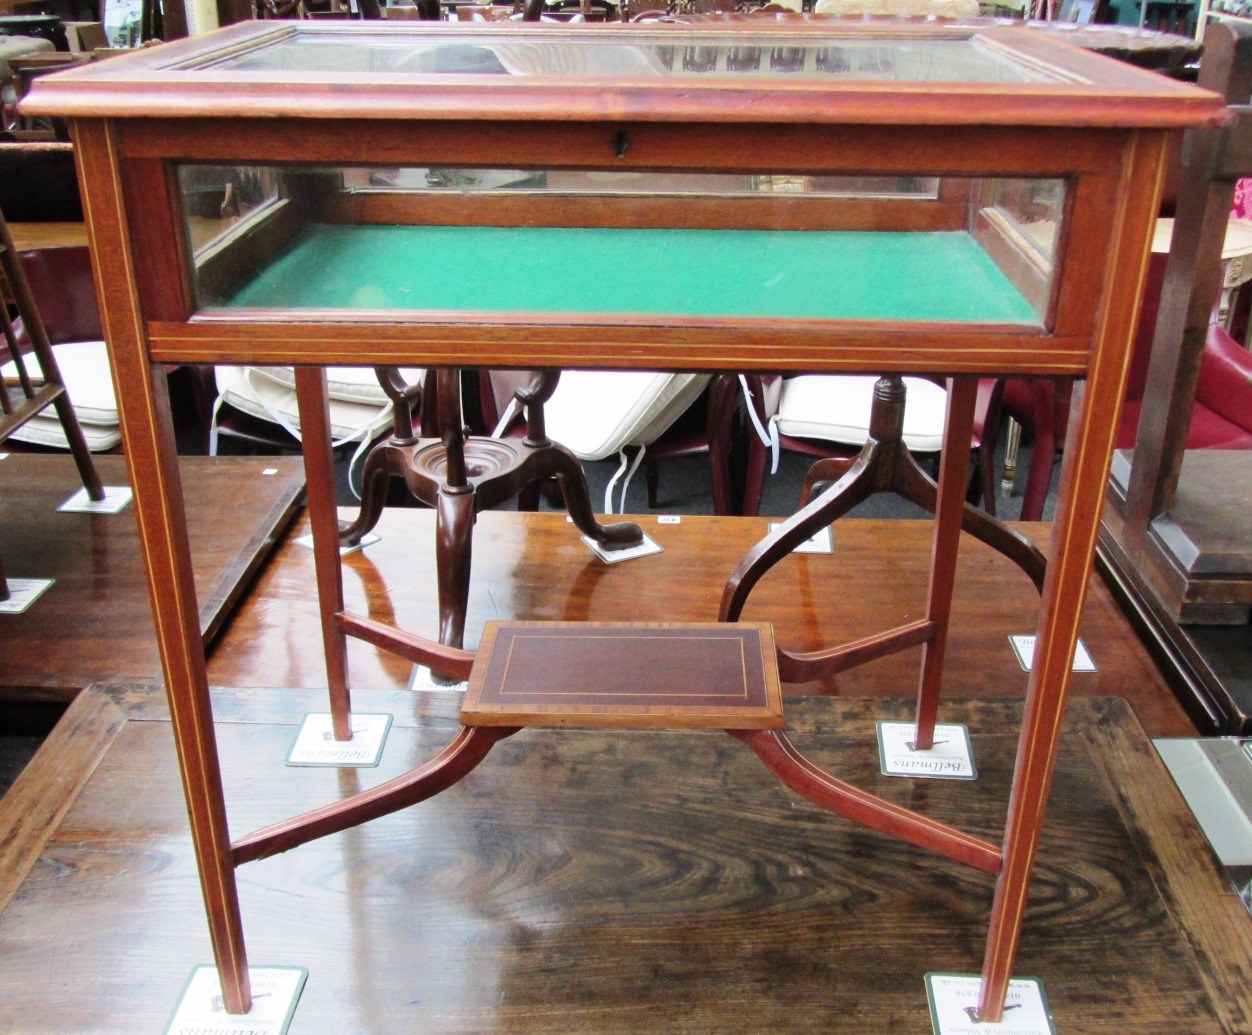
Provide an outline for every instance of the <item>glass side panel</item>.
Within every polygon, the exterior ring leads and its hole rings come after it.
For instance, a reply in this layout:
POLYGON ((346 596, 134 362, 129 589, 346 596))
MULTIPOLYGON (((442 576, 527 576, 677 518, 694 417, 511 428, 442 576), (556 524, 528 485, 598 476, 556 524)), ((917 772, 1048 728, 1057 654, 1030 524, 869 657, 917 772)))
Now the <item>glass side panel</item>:
POLYGON ((856 177, 551 170, 395 168, 272 168, 184 165, 178 170, 197 306, 223 310, 397 311, 440 320, 462 314, 593 314, 716 318, 922 321, 1041 325, 1051 296, 1065 189, 1063 181, 867 176, 856 177), (207 216, 227 209, 240 184, 263 200, 244 218, 207 216))
POLYGON ((1063 184, 1056 180, 1017 180, 999 179, 990 182, 988 204, 989 212, 1012 227, 1028 248, 1038 255, 1041 261, 1050 262, 1055 258, 1063 212, 1064 195, 1063 184))
POLYGON ((240 52, 183 66, 203 70, 248 72, 367 73, 374 75, 478 75, 616 78, 692 77, 700 75, 929 82, 1013 83, 1056 81, 1054 77, 982 42, 977 38, 874 37, 802 39, 764 34, 747 45, 740 39, 685 35, 679 31, 656 34, 632 32, 627 43, 620 32, 538 39, 501 32, 440 34, 371 34, 298 31, 240 52))
POLYGON ((279 177, 274 170, 261 167, 188 166, 182 172, 180 183, 189 239, 194 254, 199 257, 218 243, 237 234, 240 228, 263 217, 266 211, 279 201, 279 177))

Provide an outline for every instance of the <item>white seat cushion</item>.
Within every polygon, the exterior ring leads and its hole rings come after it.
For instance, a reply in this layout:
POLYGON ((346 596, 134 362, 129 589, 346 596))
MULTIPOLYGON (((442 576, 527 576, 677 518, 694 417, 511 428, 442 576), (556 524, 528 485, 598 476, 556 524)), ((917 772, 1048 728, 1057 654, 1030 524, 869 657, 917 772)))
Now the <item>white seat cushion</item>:
MULTIPOLYGON (((793 437, 818 439, 858 447, 867 441, 875 377, 856 375, 806 375, 784 381, 777 417, 779 433, 793 437)), ((907 390, 903 436, 906 447, 914 452, 938 452, 942 447, 947 394, 943 388, 926 379, 906 377, 904 381, 907 390)))
MULTIPOLYGON (((121 440, 117 407, 106 346, 102 340, 56 344, 52 349, 70 400, 91 450, 100 451, 114 448, 121 440)), ((9 436, 17 441, 62 449, 69 448, 54 410, 45 410, 9 436)), ((36 383, 42 380, 34 355, 28 353, 23 356, 24 368, 36 383)), ((7 379, 17 377, 16 364, 11 360, 0 367, 0 375, 7 379)))
MULTIPOLYGON (((69 449, 60 421, 56 418, 54 410, 47 410, 30 420, 8 437, 14 440, 32 445, 60 449, 69 449)), ((80 429, 90 452, 101 452, 109 450, 121 444, 122 438, 119 425, 97 425, 80 422, 80 429)))
MULTIPOLYGON (((214 369, 218 391, 223 401, 244 413, 261 420, 299 429, 299 416, 295 390, 256 368, 219 366, 214 369)), ((364 403, 331 399, 329 403, 331 433, 334 440, 348 440, 374 437, 388 425, 392 410, 390 402, 383 395, 383 402, 364 403)), ((365 368, 372 379, 372 370, 365 368)))
POLYGON ((598 460, 613 455, 626 446, 647 446, 661 436, 697 398, 709 380, 708 375, 655 373, 643 371, 564 371, 554 396, 545 404, 546 430, 553 440, 564 445, 584 460, 598 460))
MULTIPOLYGON (((326 369, 327 379, 327 392, 329 400, 380 406, 387 404, 388 398, 379 383, 372 367, 330 367, 326 369)), ((266 378, 294 392, 295 386, 295 376, 293 368, 276 366, 251 367, 253 378, 266 378)), ((401 368, 400 375, 408 383, 414 385, 422 383, 424 372, 417 368, 401 368)))

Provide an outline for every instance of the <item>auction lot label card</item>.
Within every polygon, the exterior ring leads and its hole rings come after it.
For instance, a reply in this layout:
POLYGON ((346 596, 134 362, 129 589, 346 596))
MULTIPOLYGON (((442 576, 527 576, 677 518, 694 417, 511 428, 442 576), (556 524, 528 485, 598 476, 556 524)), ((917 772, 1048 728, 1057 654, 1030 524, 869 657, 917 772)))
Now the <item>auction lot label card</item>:
POLYGON ((91 500, 86 489, 80 489, 58 507, 59 512, 114 514, 120 513, 132 501, 133 493, 129 486, 103 486, 104 499, 99 501, 91 500))
POLYGON ((8 578, 7 583, 9 598, 0 602, 0 614, 22 614, 32 606, 46 590, 52 586, 55 580, 49 579, 28 579, 8 578))
POLYGON ((580 536, 581 540, 605 563, 612 564, 639 558, 663 552, 663 547, 645 533, 642 542, 638 545, 619 550, 606 550, 598 543, 587 536, 580 536))
POLYGON ((202 965, 193 969, 163 1035, 245 1035, 286 1035, 308 975, 307 969, 298 967, 248 967, 253 1005, 247 1014, 226 1013, 216 966, 202 965))
MULTIPOLYGON (((832 530, 831 526, 826 526, 792 549, 792 553, 803 553, 832 554, 834 549, 832 530)), ((782 526, 782 522, 768 524, 769 533, 773 534, 782 526)))
POLYGON ((927 973, 925 979, 934 1035, 1057 1035, 1041 980, 1031 978, 1012 979, 1009 984, 1005 1011, 1001 1021, 993 1024, 976 1020, 976 1011, 982 976, 927 973))
POLYGON ((354 713, 350 715, 351 740, 343 741, 334 739, 331 713, 307 713, 286 762, 288 766, 371 767, 378 766, 393 717, 385 713, 374 714, 354 713))
MULTIPOLYGON (((1032 667, 1036 640, 1035 634, 1018 634, 1009 636, 1010 643, 1023 671, 1030 672, 1032 667)), ((1076 645, 1072 671, 1092 673, 1098 671, 1093 658, 1082 639, 1078 638, 1076 645)))
POLYGON ((936 724, 932 748, 918 751, 912 744, 916 725, 911 722, 881 722, 877 723, 880 754, 880 769, 883 775, 915 778, 972 780, 977 778, 968 728, 961 724, 936 724))

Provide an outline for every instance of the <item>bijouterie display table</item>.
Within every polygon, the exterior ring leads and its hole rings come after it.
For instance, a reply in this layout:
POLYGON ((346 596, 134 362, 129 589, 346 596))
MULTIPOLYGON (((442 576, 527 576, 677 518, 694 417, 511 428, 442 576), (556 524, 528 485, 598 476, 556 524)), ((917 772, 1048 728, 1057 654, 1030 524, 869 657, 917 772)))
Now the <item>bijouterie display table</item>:
MULTIPOLYGON (((998 845, 950 826, 927 831, 927 846, 997 875, 978 1016, 998 1020, 1014 961, 1053 765, 1109 461, 1112 434, 1170 131, 1225 117, 1216 96, 1013 29, 865 24, 843 26, 605 27, 252 24, 38 80, 28 108, 72 120, 107 335, 123 397, 119 400, 201 878, 227 1007, 242 1012, 250 1003, 235 872, 265 839, 229 837, 161 364, 172 362, 295 364, 332 704, 339 736, 349 736, 344 636, 355 635, 456 677, 470 674, 475 656, 343 610, 322 364, 928 373, 950 377, 947 441, 938 487, 931 584, 924 615, 853 653, 922 646, 916 742, 929 745, 938 703, 977 375, 1014 374, 1086 379, 1071 433, 1006 825, 998 845), (848 259, 862 241, 876 255, 892 248, 891 277, 861 281, 848 259), (928 291, 937 250, 948 255, 962 298, 928 291), (405 240, 401 250, 371 249, 373 238, 405 240), (309 249, 319 238, 345 246, 309 249)), ((297 843, 378 811, 364 791, 285 824, 282 843, 297 843)), ((919 830, 916 813, 883 825, 899 807, 866 793, 855 810, 879 829, 919 830)), ((458 753, 454 746, 411 775, 425 789, 424 774, 458 753)))

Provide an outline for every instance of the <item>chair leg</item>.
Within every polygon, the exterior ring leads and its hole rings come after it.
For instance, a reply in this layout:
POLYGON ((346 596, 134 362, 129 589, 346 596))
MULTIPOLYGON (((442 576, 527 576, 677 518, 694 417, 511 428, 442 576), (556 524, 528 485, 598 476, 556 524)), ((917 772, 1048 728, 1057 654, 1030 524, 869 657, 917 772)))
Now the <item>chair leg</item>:
POLYGON ((1037 433, 1033 446, 1030 466, 1027 476, 1020 519, 1024 521, 1040 521, 1042 517, 1056 455, 1056 435, 1046 432, 1037 433))
POLYGON ((856 462, 857 457, 829 457, 818 460, 809 469, 805 476, 800 493, 800 506, 806 505, 815 494, 819 495, 844 476, 856 462))
MULTIPOLYGON (((1018 459, 1020 451, 1022 427, 1016 420, 1010 417, 1007 424, 1005 459, 1002 478, 999 488, 1000 497, 1008 498, 1012 495, 1017 475, 1018 459)), ((993 487, 987 491, 994 491, 994 479, 989 477, 988 481, 993 487)))
POLYGON ((715 515, 728 516, 736 513, 733 495, 731 470, 738 397, 738 378, 732 375, 721 374, 714 377, 710 385, 706 429, 714 510, 715 515))
POLYGON ((554 444, 549 447, 543 458, 544 465, 558 480, 570 517, 581 532, 608 550, 622 549, 643 543, 643 531, 634 522, 620 522, 604 525, 597 521, 591 505, 589 490, 583 468, 577 458, 564 447, 554 444))
POLYGON ((914 744, 918 750, 929 750, 933 745, 934 726, 936 722, 963 514, 967 504, 965 499, 977 380, 969 377, 949 379, 947 407, 934 526, 926 618, 932 625, 932 634, 923 647, 922 669, 919 685, 914 744))
POLYGON ((81 480, 91 501, 102 501, 105 497, 103 486, 88 447, 79 422, 68 397, 63 395, 53 404, 55 408, 81 480))
POLYGON ((458 648, 463 646, 472 556, 472 536, 475 519, 475 499, 473 491, 453 492, 446 486, 440 490, 436 511, 436 547, 440 630, 439 639, 442 644, 458 648))
POLYGON ((340 522, 339 539, 344 546, 354 546, 376 526, 384 510, 391 471, 391 461, 388 443, 384 442, 371 447, 363 467, 361 501, 357 516, 352 522, 340 522))
POLYGON ((659 480, 659 465, 654 461, 646 461, 645 466, 645 478, 647 505, 650 510, 655 510, 658 506, 659 480))
POLYGON ((718 621, 737 621, 751 591, 768 570, 791 552, 795 547, 869 497, 876 491, 874 479, 863 475, 877 466, 878 443, 870 442, 845 476, 815 499, 785 521, 780 528, 756 544, 735 569, 725 585, 719 611, 718 621))
POLYGON ((768 449, 753 435, 748 446, 744 478, 743 497, 740 513, 744 516, 758 516, 763 492, 764 475, 768 460, 768 449))

